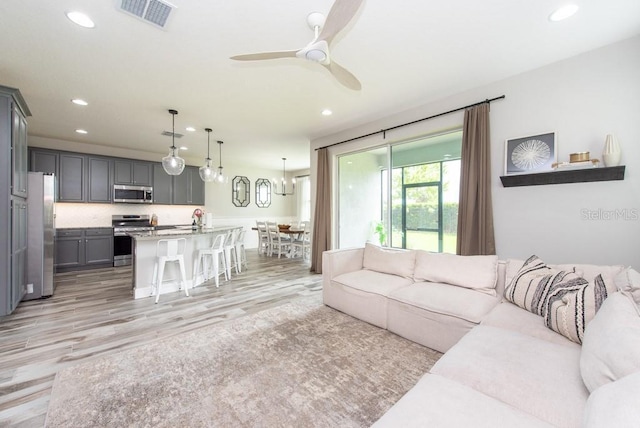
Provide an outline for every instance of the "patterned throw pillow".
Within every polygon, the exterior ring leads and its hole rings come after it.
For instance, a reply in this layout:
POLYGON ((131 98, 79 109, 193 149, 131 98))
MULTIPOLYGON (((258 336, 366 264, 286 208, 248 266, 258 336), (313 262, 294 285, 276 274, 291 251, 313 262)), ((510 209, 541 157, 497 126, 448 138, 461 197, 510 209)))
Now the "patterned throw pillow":
POLYGON ((545 325, 560 334, 577 343, 581 344, 584 336, 584 331, 587 323, 591 321, 608 295, 615 292, 615 285, 607 285, 602 276, 598 275, 591 284, 584 279, 582 284, 577 283, 566 284, 553 290, 548 297, 548 308, 544 317, 545 325))
POLYGON ((563 288, 566 286, 573 287, 577 287, 589 283, 574 272, 553 269, 547 266, 545 262, 534 255, 525 261, 523 265, 507 287, 505 288, 504 297, 511 302, 533 313, 545 317, 549 296, 553 294, 555 290, 563 288))

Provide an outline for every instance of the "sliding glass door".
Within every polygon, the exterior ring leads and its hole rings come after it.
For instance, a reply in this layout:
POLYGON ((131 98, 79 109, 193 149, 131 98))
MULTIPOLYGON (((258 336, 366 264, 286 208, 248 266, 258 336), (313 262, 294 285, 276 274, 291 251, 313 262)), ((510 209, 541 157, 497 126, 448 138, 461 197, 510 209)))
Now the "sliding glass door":
POLYGON ((399 248, 421 249, 430 251, 455 253, 456 245, 457 213, 459 194, 461 131, 459 131, 413 141, 387 146, 339 157, 339 209, 338 222, 340 247, 361 246, 368 240, 384 245, 399 248))

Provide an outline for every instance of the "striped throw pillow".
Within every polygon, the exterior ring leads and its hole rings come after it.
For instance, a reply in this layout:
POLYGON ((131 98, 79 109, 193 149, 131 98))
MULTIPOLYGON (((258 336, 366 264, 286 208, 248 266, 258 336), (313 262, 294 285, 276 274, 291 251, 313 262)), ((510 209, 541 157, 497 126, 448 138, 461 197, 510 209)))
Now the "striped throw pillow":
POLYGON ((525 261, 523 265, 505 289, 504 296, 507 300, 533 313, 545 317, 548 304, 549 298, 557 289, 562 289, 567 286, 575 287, 588 282, 572 271, 568 271, 553 269, 547 266, 545 262, 538 257, 534 255, 525 261))
POLYGON ((582 283, 574 282, 555 289, 548 296, 548 307, 544 317, 545 325, 560 334, 577 343, 582 344, 585 328, 588 322, 592 320, 606 298, 616 290, 615 284, 606 284, 601 274, 590 283, 584 279, 582 283))

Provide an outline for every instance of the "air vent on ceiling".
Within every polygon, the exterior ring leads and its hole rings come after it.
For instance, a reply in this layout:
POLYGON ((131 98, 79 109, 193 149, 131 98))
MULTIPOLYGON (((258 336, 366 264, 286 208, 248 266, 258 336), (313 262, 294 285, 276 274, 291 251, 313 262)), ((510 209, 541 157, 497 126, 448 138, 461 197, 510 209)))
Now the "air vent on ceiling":
POLYGON ((157 0, 121 0, 120 9, 125 12, 135 16, 147 22, 159 27, 164 28, 171 13, 174 7, 171 4, 157 0))
POLYGON ((173 132, 169 131, 163 131, 161 135, 165 136, 169 136, 169 137, 173 136, 176 138, 181 138, 185 135, 184 134, 176 133, 174 134, 173 132))

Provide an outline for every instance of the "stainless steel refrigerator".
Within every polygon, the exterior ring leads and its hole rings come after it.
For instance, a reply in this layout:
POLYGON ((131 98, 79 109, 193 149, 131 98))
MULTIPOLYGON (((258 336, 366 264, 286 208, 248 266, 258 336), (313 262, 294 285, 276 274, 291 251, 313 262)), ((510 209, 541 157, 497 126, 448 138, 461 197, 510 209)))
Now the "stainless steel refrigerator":
POLYGON ((27 293, 22 300, 29 300, 51 296, 54 292, 54 274, 55 216, 54 208, 55 198, 55 175, 38 172, 29 172, 28 177, 27 220, 27 293))

